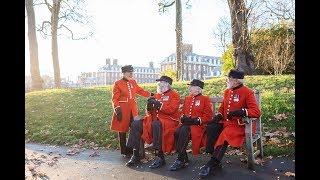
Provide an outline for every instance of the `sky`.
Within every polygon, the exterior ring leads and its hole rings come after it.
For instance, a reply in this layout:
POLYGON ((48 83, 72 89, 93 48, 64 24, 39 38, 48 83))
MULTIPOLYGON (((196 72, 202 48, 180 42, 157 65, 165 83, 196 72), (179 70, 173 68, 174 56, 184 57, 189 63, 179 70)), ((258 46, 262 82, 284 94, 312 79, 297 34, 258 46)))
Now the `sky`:
MULTIPOLYGON (((158 0, 88 0, 85 6, 86 11, 90 17, 91 21, 90 25, 93 29, 93 36, 85 40, 72 40, 66 36, 66 32, 58 37, 59 60, 61 77, 76 81, 78 75, 82 72, 87 72, 96 71, 105 64, 106 58, 117 59, 119 65, 130 64, 138 66, 148 66, 149 62, 153 61, 155 65, 159 67, 159 62, 171 54, 175 52, 175 5, 169 8, 167 13, 163 14, 159 14, 158 9, 158 0)), ((216 46, 218 40, 214 38, 213 31, 220 17, 229 17, 229 11, 226 1, 222 0, 190 0, 191 8, 186 9, 184 4, 187 0, 181 0, 183 5, 182 14, 183 43, 193 44, 193 52, 200 55, 217 56, 222 56, 216 46)), ((51 52, 51 42, 50 37, 44 38, 37 32, 39 66, 41 75, 48 75, 53 77, 53 68, 51 52)), ((27 19, 26 17, 25 26, 25 74, 30 76, 30 67, 27 19)), ((45 19, 50 17, 45 6, 35 6, 36 25, 39 24, 45 19)), ((80 26, 73 26, 74 34, 81 33, 83 28, 76 28, 80 26)))

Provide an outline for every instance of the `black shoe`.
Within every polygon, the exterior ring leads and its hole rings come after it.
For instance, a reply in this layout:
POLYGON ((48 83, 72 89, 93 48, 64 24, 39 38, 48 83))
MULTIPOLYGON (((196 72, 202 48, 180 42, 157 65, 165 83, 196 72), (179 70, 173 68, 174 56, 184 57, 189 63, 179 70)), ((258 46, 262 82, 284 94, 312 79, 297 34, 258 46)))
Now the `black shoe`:
POLYGON ((221 169, 222 167, 221 163, 218 163, 212 166, 206 165, 205 165, 200 168, 200 170, 199 174, 200 178, 204 178, 210 175, 211 174, 213 174, 217 169, 221 169))
POLYGON ((133 149, 128 147, 126 147, 126 151, 124 155, 125 155, 126 158, 130 158, 133 154, 133 149))
POLYGON ((214 150, 214 148, 210 146, 208 147, 206 147, 205 152, 205 153, 209 154, 213 154, 214 150))
POLYGON ((155 159, 151 165, 149 165, 149 168, 156 169, 154 168, 158 168, 166 164, 165 161, 165 159, 163 158, 161 158, 157 156, 156 155, 155 159))
POLYGON ((126 166, 129 166, 127 167, 132 166, 139 163, 140 161, 140 157, 136 155, 132 155, 130 159, 126 164, 126 166))
POLYGON ((187 165, 186 161, 181 161, 177 159, 178 160, 174 160, 176 161, 170 166, 169 170, 172 171, 176 171, 182 168, 185 168, 187 165))

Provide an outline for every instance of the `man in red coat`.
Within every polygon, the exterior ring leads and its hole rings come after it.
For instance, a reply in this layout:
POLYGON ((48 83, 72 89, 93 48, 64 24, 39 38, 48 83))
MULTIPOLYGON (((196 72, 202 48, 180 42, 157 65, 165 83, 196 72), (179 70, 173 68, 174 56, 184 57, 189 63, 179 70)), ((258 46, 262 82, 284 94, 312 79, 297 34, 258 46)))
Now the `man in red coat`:
POLYGON ((111 130, 119 132, 118 133, 119 142, 121 153, 129 157, 132 153, 132 149, 126 147, 126 133, 129 129, 129 127, 133 119, 138 116, 138 109, 136 101, 136 94, 146 97, 150 97, 154 94, 146 91, 139 86, 133 78, 132 80, 134 68, 130 65, 126 65, 121 68, 123 74, 123 78, 115 82, 113 87, 112 102, 114 111, 111 124, 111 130))
POLYGON ((153 144, 153 148, 155 151, 155 158, 149 167, 152 168, 159 168, 165 164, 164 153, 171 153, 174 149, 174 133, 179 123, 179 113, 178 111, 180 99, 179 93, 171 88, 172 83, 172 79, 167 76, 161 76, 160 79, 157 79, 158 83, 157 88, 157 92, 154 96, 148 99, 147 108, 148 114, 141 120, 136 120, 132 122, 132 126, 129 135, 127 146, 133 148, 134 152, 131 158, 126 165, 130 166, 134 165, 138 163, 140 159, 139 154, 139 150, 141 137, 149 144, 153 144))
MULTIPOLYGON (((244 72, 236 70, 231 70, 228 75, 227 88, 224 92, 223 100, 218 112, 210 122, 207 127, 207 139, 206 152, 211 153, 212 157, 207 164, 201 167, 199 174, 200 178, 206 177, 215 171, 216 169, 221 168, 221 161, 228 146, 229 145, 233 147, 238 148, 242 146, 245 140, 245 124, 242 119, 244 117, 251 117, 256 118, 260 117, 261 113, 257 103, 254 95, 254 91, 247 87, 243 85, 244 72)), ((252 130, 255 131, 255 123, 252 130)))
POLYGON ((204 82, 194 79, 189 84, 189 96, 185 97, 185 98, 182 110, 181 122, 181 126, 176 129, 175 134, 175 145, 178 156, 175 162, 171 165, 170 170, 174 171, 178 170, 187 166, 188 162, 188 158, 186 150, 188 144, 191 138, 192 146, 192 155, 198 155, 201 147, 205 146, 206 141, 205 132, 205 127, 208 121, 211 121, 213 113, 212 104, 209 97, 202 95, 202 91, 204 86, 204 82))

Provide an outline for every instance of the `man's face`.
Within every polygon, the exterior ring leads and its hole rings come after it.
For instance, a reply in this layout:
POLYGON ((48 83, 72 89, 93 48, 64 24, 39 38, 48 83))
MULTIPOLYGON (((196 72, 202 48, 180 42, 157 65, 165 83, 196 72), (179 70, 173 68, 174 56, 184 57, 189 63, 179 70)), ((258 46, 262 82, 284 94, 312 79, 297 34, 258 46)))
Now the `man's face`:
POLYGON ((161 93, 166 92, 169 88, 168 84, 169 85, 166 81, 159 81, 157 84, 157 93, 161 93))
POLYGON ((227 89, 230 89, 236 86, 237 84, 237 83, 236 79, 235 79, 231 77, 227 77, 226 81, 227 85, 227 89))
POLYGON ((130 79, 133 77, 133 72, 125 72, 124 75, 125 78, 130 79))
POLYGON ((199 87, 195 86, 189 85, 188 91, 189 89, 189 95, 193 96, 198 94, 199 93, 198 88, 199 87))

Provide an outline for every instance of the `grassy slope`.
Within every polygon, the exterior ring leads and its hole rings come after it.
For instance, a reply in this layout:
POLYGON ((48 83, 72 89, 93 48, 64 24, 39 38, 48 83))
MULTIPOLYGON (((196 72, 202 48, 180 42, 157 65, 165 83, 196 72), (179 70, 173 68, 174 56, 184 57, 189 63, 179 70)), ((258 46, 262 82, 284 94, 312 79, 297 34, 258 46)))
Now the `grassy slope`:
MULTIPOLYGON (((112 111, 111 104, 111 86, 105 86, 103 87, 72 89, 57 89, 31 92, 26 94, 26 137, 32 141, 54 144, 76 144, 81 139, 85 139, 87 143, 93 142, 101 146, 112 148, 117 148, 117 135, 109 130, 112 111)), ((259 89, 262 93, 263 126, 265 127, 265 131, 271 132, 285 127, 290 132, 295 132, 295 100, 295 93, 294 88, 295 80, 293 75, 287 75, 285 76, 251 76, 246 77, 246 84, 252 88, 259 89), (277 121, 273 116, 281 113, 286 113, 287 119, 277 121)), ((276 155, 294 153, 294 147, 294 138, 290 137, 285 138, 280 136, 281 144, 276 145, 268 144, 265 145, 265 155, 276 155), (286 146, 282 145, 293 140, 293 142, 286 146)), ((225 78, 216 78, 206 81, 204 94, 210 96, 221 95, 225 87, 225 78)), ((187 86, 185 81, 178 83, 174 83, 173 88, 179 91, 182 97, 187 95, 187 86)), ((138 101, 140 114, 144 115, 145 98, 139 96, 138 101)), ((141 86, 155 93, 156 84, 145 84, 141 86)))

